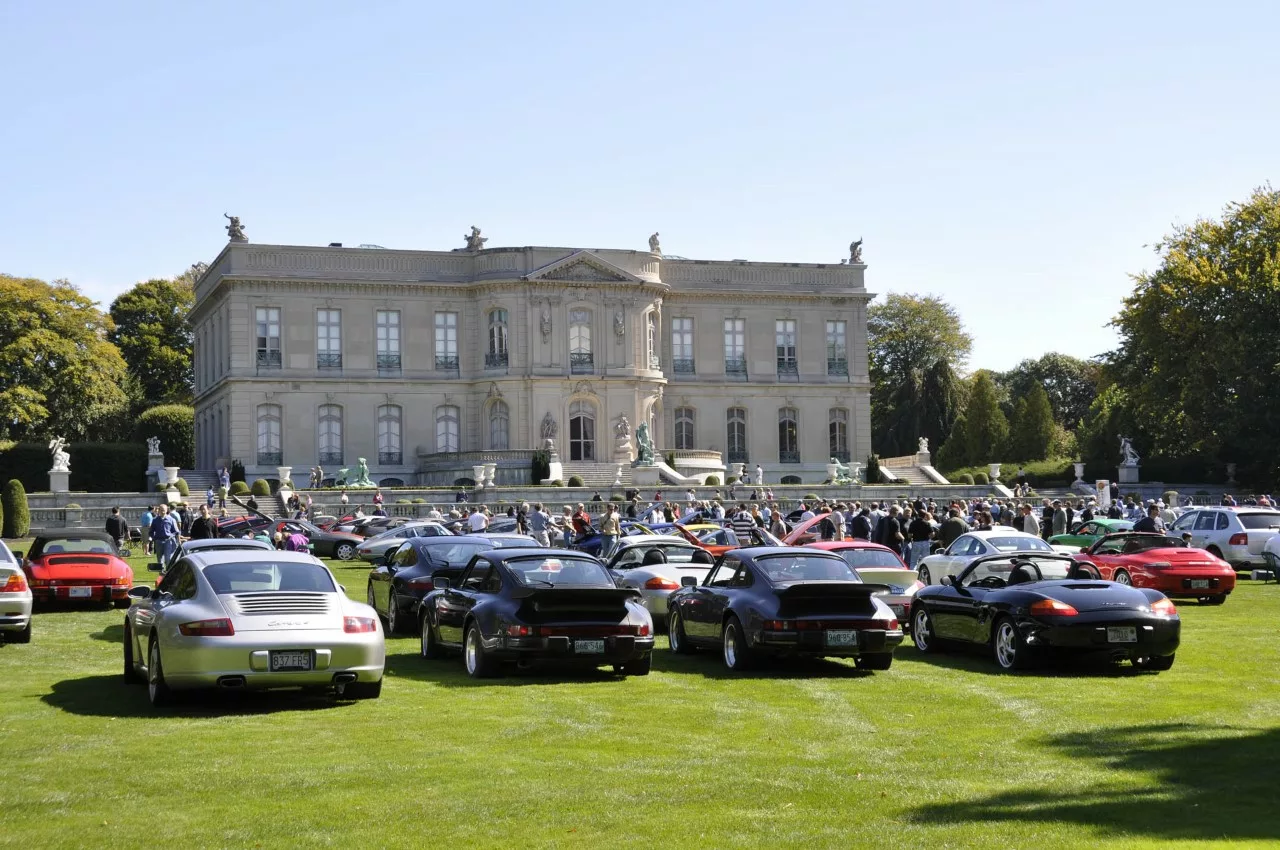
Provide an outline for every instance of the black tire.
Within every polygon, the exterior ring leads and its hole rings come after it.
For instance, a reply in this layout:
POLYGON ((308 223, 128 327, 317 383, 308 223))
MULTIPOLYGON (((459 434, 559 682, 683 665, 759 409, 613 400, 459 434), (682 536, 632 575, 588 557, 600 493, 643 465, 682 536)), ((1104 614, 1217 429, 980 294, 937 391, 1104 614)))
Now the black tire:
POLYGON ((918 605, 912 610, 911 627, 911 636, 916 649, 924 653, 940 652, 941 645, 932 628, 932 619, 928 612, 923 605, 918 605))
POLYGON ((153 638, 149 646, 148 659, 148 694, 151 705, 155 708, 160 708, 170 705, 173 701, 173 693, 163 678, 163 667, 158 642, 153 638))
POLYGON ((367 587, 366 604, 374 610, 376 615, 386 623, 386 617, 378 611, 376 604, 376 596, 374 590, 373 584, 371 581, 367 587))
POLYGON ((890 669, 894 656, 890 653, 879 653, 874 655, 858 656, 855 660, 856 669, 865 670, 875 670, 882 671, 890 669))
POLYGON ((117 609, 128 609, 131 604, 131 600, 126 598, 122 600, 114 600, 114 607, 117 609))
POLYGON ((29 618, 27 625, 21 631, 15 632, 3 633, 3 638, 5 641, 17 644, 28 644, 31 642, 32 628, 32 623, 29 618))
POLYGON ((615 672, 619 673, 626 676, 648 676, 651 670, 652 660, 652 653, 648 653, 641 658, 619 665, 615 665, 615 672))
POLYGON ((1210 545, 1207 549, 1208 552, 1218 558, 1224 560, 1222 554, 1221 550, 1215 545, 1210 545))
POLYGON ((1225 604, 1227 598, 1227 594, 1220 594, 1218 595, 1209 597, 1205 597, 1202 601, 1204 604, 1217 606, 1225 604))
POLYGON ((670 616, 668 627, 668 636, 670 648, 675 654, 692 654, 695 648, 689 641, 683 627, 683 622, 678 612, 673 612, 670 616))
POLYGON ((1134 666, 1140 669, 1155 672, 1166 671, 1172 668, 1175 660, 1175 654, 1171 654, 1167 656, 1149 656, 1134 658, 1133 661, 1134 666))
POLYGON ((1023 670, 1033 665, 1032 651, 1026 646, 1025 640, 1009 617, 1003 617, 996 621, 991 642, 996 663, 1004 670, 1023 670))
POLYGON ((921 565, 918 570, 918 580, 925 585, 931 584, 931 574, 928 565, 921 565))
POLYGON ((443 653, 435 635, 434 630, 430 623, 430 618, 424 615, 420 622, 420 656, 425 659, 436 659, 441 657, 443 653))
POLYGON ((126 619, 124 631, 123 677, 126 684, 143 684, 143 678, 138 672, 136 668, 133 647, 133 638, 130 625, 126 619))
POLYGON ((486 653, 478 624, 473 621, 468 627, 465 634, 463 652, 464 667, 472 678, 478 679, 492 677, 496 672, 496 664, 486 653))
POLYGON ((350 561, 355 557, 356 551, 355 545, 345 541, 338 544, 335 548, 335 557, 340 560, 345 561, 350 561))
POLYGON ((740 622, 736 616, 731 616, 724 626, 722 655, 725 664, 728 669, 735 672, 742 672, 748 670, 753 666, 754 654, 747 643, 747 639, 740 622))
POLYGON ((387 624, 386 631, 388 635, 394 635, 400 632, 402 628, 401 618, 398 609, 398 601, 394 589, 390 589, 389 593, 386 622, 387 624))
POLYGON ((1125 569, 1121 569, 1113 573, 1113 581, 1122 585, 1131 586, 1133 585, 1132 579, 1129 573, 1125 569))
POLYGON ((383 680, 381 678, 375 682, 353 682, 344 686, 342 695, 344 699, 360 700, 373 699, 379 698, 381 692, 383 680))

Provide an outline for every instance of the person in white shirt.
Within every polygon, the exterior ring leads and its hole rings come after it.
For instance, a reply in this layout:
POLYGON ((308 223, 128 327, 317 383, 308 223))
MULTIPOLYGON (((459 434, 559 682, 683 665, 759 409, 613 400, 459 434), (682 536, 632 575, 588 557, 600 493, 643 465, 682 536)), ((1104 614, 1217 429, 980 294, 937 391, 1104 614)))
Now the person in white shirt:
POLYGON ((484 506, 479 506, 471 512, 467 519, 468 526, 472 533, 482 533, 487 529, 488 523, 488 518, 485 514, 484 510, 484 506))
POLYGON ((426 518, 430 520, 440 520, 443 518, 439 510, 434 505, 430 505, 427 513, 426 518))
POLYGON ((756 486, 762 486, 764 482, 764 475, 762 467, 758 464, 755 468, 755 482, 756 486))
POLYGON ((800 521, 803 522, 814 518, 815 514, 807 504, 802 503, 803 513, 801 514, 800 521))
POLYGON ((696 494, 693 488, 688 488, 686 495, 686 500, 689 502, 694 502, 696 499, 696 494))

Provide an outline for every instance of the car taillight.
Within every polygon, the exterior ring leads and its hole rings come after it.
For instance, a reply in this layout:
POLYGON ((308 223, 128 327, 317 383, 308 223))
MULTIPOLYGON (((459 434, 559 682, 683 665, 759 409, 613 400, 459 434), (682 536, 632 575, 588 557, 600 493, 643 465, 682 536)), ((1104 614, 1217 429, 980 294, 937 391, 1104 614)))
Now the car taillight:
POLYGON ((132 584, 132 580, 131 576, 121 576, 114 579, 113 584, 117 586, 129 586, 132 584))
POLYGON ((1159 616, 1168 617, 1177 616, 1177 609, 1173 602, 1167 598, 1162 598, 1151 603, 1150 609, 1152 613, 1159 616))
POLYGON ((233 636, 235 632, 231 620, 226 618, 220 618, 184 623, 179 626, 180 633, 186 636, 233 636))
POLYGON ((526 637, 533 634, 533 630, 528 625, 513 625, 507 625, 505 632, 508 637, 526 637))
POLYGON ((763 629, 771 631, 789 631, 794 629, 794 625, 793 621, 779 620, 768 620, 763 623, 763 629))
POLYGON ((672 579, 664 577, 655 577, 647 580, 644 584, 644 589, 657 590, 677 590, 681 587, 680 583, 672 579))
POLYGON ((644 637, 649 636, 650 632, 650 625, 646 623, 642 623, 637 629, 637 636, 644 637))
POLYGON ((36 578, 32 578, 30 581, 30 587, 43 587, 48 586, 52 583, 48 580, 36 578))
POLYGON ((364 633, 377 631, 376 620, 373 618, 369 618, 350 616, 344 616, 344 632, 349 633, 364 633))
POLYGON ((417 591, 429 591, 434 589, 434 584, 432 578, 428 577, 420 577, 411 579, 406 582, 407 587, 417 591))
POLYGON ((913 594, 927 586, 922 582, 917 580, 907 589, 906 594, 913 594))
POLYGON ((15 592, 22 592, 28 589, 27 583, 23 574, 19 573, 11 574, 3 586, 0 586, 0 592, 4 592, 8 593, 15 592))
POLYGON ((891 631, 896 631, 899 627, 899 621, 895 618, 891 618, 887 621, 887 625, 885 626, 886 630, 891 631))
POLYGON ((1058 600, 1047 599, 1034 602, 1030 607, 1030 613, 1035 616, 1077 616, 1079 612, 1073 606, 1058 600))
POLYGON ((1229 545, 1235 546, 1248 545, 1248 535, 1242 532, 1231 535, 1228 541, 1229 545))

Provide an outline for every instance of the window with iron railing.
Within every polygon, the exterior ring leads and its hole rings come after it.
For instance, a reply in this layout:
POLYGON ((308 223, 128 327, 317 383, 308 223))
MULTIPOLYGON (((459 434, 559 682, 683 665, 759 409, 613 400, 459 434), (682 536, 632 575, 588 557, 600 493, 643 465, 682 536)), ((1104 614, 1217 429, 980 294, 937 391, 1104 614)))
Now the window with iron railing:
POLYGON ((318 453, 318 462, 322 465, 341 465, 343 462, 343 452, 323 451, 318 453))
POLYGON ((256 365, 259 370, 278 370, 282 366, 280 323, 280 308, 260 307, 255 309, 256 353, 256 365))
POLYGON ((779 358, 777 362, 777 373, 780 381, 790 381, 795 382, 799 380, 798 365, 794 360, 787 360, 779 358))
POLYGON ((747 376, 747 368, 746 359, 743 355, 736 357, 726 357, 725 364, 725 372, 727 378, 741 380, 746 380, 747 376))
POLYGON ((827 320, 826 325, 827 374, 834 376, 848 376, 848 370, 846 340, 847 334, 847 323, 843 320, 827 320))
POLYGON ((485 354, 485 365, 486 369, 504 368, 508 366, 508 352, 504 350, 499 352, 490 352, 485 354))
POLYGON ((400 465, 402 462, 402 453, 397 451, 379 451, 378 456, 379 463, 383 465, 400 465))
POLYGON ((570 352, 570 359, 571 373, 576 374, 591 374, 594 370, 593 352, 579 352, 570 352))
POLYGON ((342 368, 341 311, 336 309, 317 309, 316 314, 316 329, 317 369, 338 369, 342 368))
POLYGON ((695 363, 694 358, 673 358, 673 369, 676 374, 696 374, 695 363))
POLYGON ((775 321, 776 357, 778 380, 798 381, 797 349, 797 334, 796 321, 792 319, 783 319, 775 321))
POLYGON ((398 375, 401 371, 401 356, 399 353, 391 354, 385 354, 381 353, 377 355, 377 369, 381 375, 398 375))
POLYGON ((798 446, 798 412, 796 408, 784 407, 779 410, 779 423, 778 427, 779 439, 779 463, 800 463, 800 457, 798 446))
POLYGON ((342 354, 333 352, 321 352, 317 354, 317 368, 324 370, 337 370, 342 368, 342 354))
POLYGON ((834 358, 829 357, 827 360, 827 374, 830 376, 848 376, 848 365, 847 361, 844 357, 834 358))
POLYGON ((435 367, 437 371, 456 372, 459 370, 459 359, 456 355, 448 356, 436 355, 435 360, 435 367))
POLYGON ((746 417, 745 407, 732 407, 727 410, 726 415, 727 432, 726 457, 729 462, 747 462, 746 417))
POLYGON ((272 349, 264 350, 260 349, 257 351, 256 364, 258 369, 263 371, 270 370, 279 370, 282 366, 282 355, 280 349, 272 349))

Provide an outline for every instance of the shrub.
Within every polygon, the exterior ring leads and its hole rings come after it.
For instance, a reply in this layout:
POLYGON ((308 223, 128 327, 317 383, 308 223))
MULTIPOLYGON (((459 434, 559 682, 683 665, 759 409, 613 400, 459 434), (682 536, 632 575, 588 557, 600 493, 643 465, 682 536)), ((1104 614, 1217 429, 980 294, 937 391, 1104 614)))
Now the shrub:
POLYGON ((810 501, 815 501, 820 500, 816 493, 808 493, 803 496, 803 500, 810 501))
POLYGON ((2 536, 10 539, 26 537, 30 529, 29 507, 26 492, 20 480, 10 479, 0 494, 0 502, 3 512, 3 529, 2 536))
POLYGON ((716 486, 720 485, 720 478, 715 475, 710 475, 706 477, 704 482, 704 486, 716 486))
POLYGON ((973 475, 974 483, 980 485, 988 485, 990 482, 988 474, 983 472, 978 472, 973 475))
POLYGON ((70 510, 82 510, 81 505, 75 502, 66 504, 63 509, 70 510))
POLYGON ((425 504, 426 500, 421 497, 416 497, 411 500, 412 504, 425 504))
POLYGON ((271 495, 271 488, 269 483, 264 479, 258 479, 253 482, 250 491, 254 497, 263 497, 271 495))
POLYGON ((531 461, 531 473, 533 482, 536 484, 540 483, 549 476, 549 470, 550 456, 548 452, 544 450, 534 451, 531 461))
MULTIPOLYGON (((132 443, 72 443, 66 448, 70 456, 71 473, 69 483, 72 490, 92 492, 138 492, 146 489, 146 446, 132 443)), ((0 442, 0 466, 6 477, 22 481, 25 491, 42 491, 47 489, 50 456, 47 444, 30 442, 0 442)))
POLYGON ((972 485, 976 482, 972 474, 965 473, 958 476, 957 483, 968 485, 972 485))
POLYGON ((279 487, 282 488, 286 488, 291 490, 296 489, 292 480, 290 479, 285 479, 284 481, 280 482, 279 487))
POLYGON ((564 482, 559 479, 555 479, 550 482, 550 486, 559 487, 563 487, 565 486, 564 482))
POLYGON ((568 486, 573 487, 581 487, 585 486, 583 479, 576 475, 571 475, 568 480, 568 486))
POLYGON ((188 483, 182 478, 177 478, 175 484, 176 488, 181 496, 184 498, 189 497, 190 493, 188 483))
POLYGON ((411 504, 410 500, 405 498, 395 499, 395 504, 400 504, 404 505, 411 504))
POLYGON ((195 464, 194 417, 194 408, 186 405, 166 404, 147 409, 138 417, 134 434, 140 443, 151 436, 159 437, 167 465, 193 469, 195 464))
POLYGON ((674 451, 668 451, 665 456, 665 460, 668 466, 674 469, 675 467, 675 458, 674 451))
POLYGON ((734 484, 738 482, 738 477, 730 475, 726 479, 726 484, 734 484))
POLYGON ((235 480, 231 482, 230 491, 230 495, 237 496, 241 496, 249 495, 251 491, 248 485, 242 480, 235 480))
POLYGON ((239 481, 243 483, 246 479, 244 465, 240 460, 234 459, 231 464, 230 473, 230 477, 233 482, 239 481))
POLYGON ((155 487, 156 492, 166 492, 168 488, 168 484, 162 481, 158 481, 155 487))
POLYGON ((1167 490, 1162 495, 1162 500, 1169 506, 1174 506, 1179 504, 1179 492, 1172 490, 1167 490))
POLYGON ((869 484, 877 483, 880 479, 880 457, 876 454, 870 454, 866 460, 866 467, 864 473, 864 481, 869 484))

